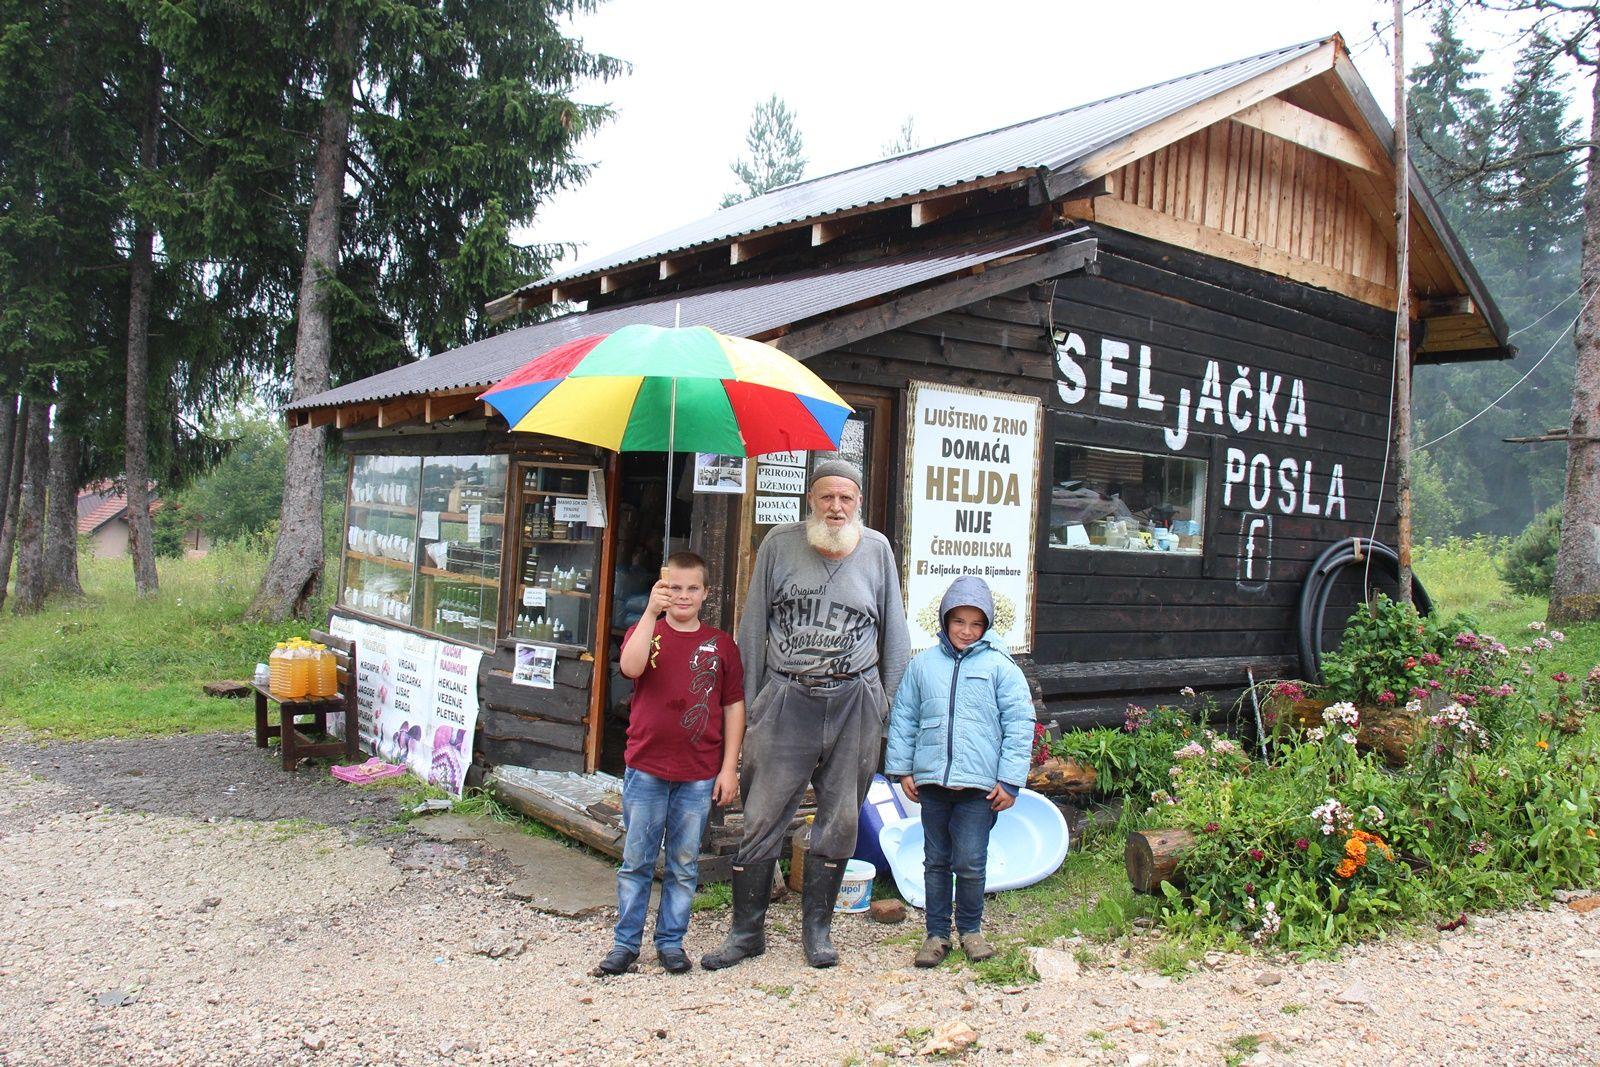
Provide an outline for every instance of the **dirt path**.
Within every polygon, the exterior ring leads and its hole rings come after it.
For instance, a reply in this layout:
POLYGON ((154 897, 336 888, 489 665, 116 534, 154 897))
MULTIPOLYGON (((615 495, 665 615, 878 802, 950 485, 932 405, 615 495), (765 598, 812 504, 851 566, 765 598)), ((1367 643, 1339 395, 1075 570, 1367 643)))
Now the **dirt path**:
MULTIPOLYGON (((979 1033, 966 1061, 1046 1063, 1595 1063, 1600 1055, 1600 912, 1581 915, 1562 906, 1490 916, 1455 934, 1362 947, 1335 963, 1288 964, 1220 955, 1182 983, 1115 965, 1015 992, 976 986, 958 969, 912 972, 903 928, 840 918, 842 966, 818 973, 800 963, 794 905, 775 906, 772 946, 764 958, 726 972, 667 976, 652 964, 639 974, 605 983, 584 975, 608 942, 607 922, 550 919, 503 895, 502 872, 471 849, 425 843, 412 832, 392 832, 396 794, 349 791, 306 772, 290 777, 236 736, 0 748, 0 1018, 0 1064, 119 1063, 513 1063, 536 1062, 844 1063, 913 1056, 926 1030, 956 1019, 979 1033)), ((719 940, 726 915, 697 919, 689 945, 696 955, 719 940)))

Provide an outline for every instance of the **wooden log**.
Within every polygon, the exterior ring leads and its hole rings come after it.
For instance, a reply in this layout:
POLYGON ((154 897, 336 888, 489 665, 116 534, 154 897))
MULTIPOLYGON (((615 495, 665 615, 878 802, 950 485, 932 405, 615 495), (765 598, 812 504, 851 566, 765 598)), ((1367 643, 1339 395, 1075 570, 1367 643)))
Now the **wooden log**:
POLYGON ((1028 788, 1046 795, 1080 794, 1092 792, 1096 786, 1097 774, 1094 768, 1069 759, 1050 757, 1044 763, 1034 766, 1030 771, 1026 784, 1028 788))
POLYGON ((1136 892, 1157 893, 1161 883, 1181 884, 1182 876, 1178 866, 1184 854, 1194 847, 1195 837, 1192 832, 1180 829, 1130 831, 1125 848, 1125 867, 1131 884, 1136 892))
POLYGON ((222 698, 243 698, 250 695, 253 691, 249 683, 235 680, 217 680, 203 684, 203 691, 207 696, 222 698))
MULTIPOLYGON (((1356 733, 1358 750, 1377 752, 1389 767, 1405 766, 1412 749, 1423 734, 1428 716, 1437 709, 1425 707, 1420 713, 1409 712, 1403 707, 1358 707, 1359 718, 1356 733)), ((1303 728, 1325 726, 1321 715, 1330 702, 1321 700, 1304 699, 1294 702, 1279 713, 1303 728)), ((1440 702, 1436 698, 1428 703, 1440 702)))

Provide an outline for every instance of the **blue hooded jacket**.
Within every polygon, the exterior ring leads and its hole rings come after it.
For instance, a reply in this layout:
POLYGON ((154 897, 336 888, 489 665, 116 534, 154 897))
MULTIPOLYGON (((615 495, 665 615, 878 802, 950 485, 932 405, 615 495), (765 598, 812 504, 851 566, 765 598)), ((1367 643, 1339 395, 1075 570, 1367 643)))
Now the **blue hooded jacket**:
POLYGON ((991 625, 994 615, 992 594, 983 579, 964 575, 953 582, 940 603, 940 644, 917 655, 909 664, 891 706, 885 774, 893 779, 910 774, 916 783, 989 790, 999 782, 1013 795, 1025 784, 1030 767, 1034 734, 1035 712, 1030 690, 1020 668, 985 636, 959 653, 949 641, 944 620, 956 607, 977 607, 991 625))

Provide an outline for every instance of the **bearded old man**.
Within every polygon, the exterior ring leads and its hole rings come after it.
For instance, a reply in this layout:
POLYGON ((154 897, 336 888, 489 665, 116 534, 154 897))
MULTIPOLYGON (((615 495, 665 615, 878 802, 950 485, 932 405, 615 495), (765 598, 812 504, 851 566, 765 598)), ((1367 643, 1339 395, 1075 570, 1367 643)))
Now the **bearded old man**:
POLYGON ((834 460, 817 464, 808 486, 809 520, 771 530, 758 551, 737 638, 745 666, 747 725, 740 773, 745 816, 743 838, 733 866, 733 922, 725 944, 701 960, 706 970, 727 967, 765 951, 764 922, 776 863, 787 831, 809 783, 814 789, 817 806, 804 873, 802 898, 804 951, 809 965, 827 968, 838 961, 830 936, 833 910, 847 860, 855 850, 859 812, 878 764, 888 704, 909 659, 909 639, 895 560, 887 538, 861 524, 861 472, 850 463, 834 460))

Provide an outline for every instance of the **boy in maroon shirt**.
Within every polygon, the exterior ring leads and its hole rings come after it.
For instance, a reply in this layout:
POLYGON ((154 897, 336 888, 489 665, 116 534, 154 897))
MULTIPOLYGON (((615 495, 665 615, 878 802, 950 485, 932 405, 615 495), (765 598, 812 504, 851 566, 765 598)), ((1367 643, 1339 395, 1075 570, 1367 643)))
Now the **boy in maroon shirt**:
POLYGON ((697 553, 681 552, 669 556, 665 579, 655 584, 644 614, 624 637, 619 667, 634 682, 625 755, 623 814, 626 832, 622 863, 617 876, 619 913, 612 948, 593 972, 599 977, 633 970, 640 950, 654 867, 664 843, 666 860, 654 937, 659 961, 669 973, 683 973, 692 966, 682 946, 697 882, 698 855, 712 804, 730 804, 738 795, 737 765, 744 729, 743 670, 732 636, 702 623, 698 616, 706 596, 707 565, 697 553))

